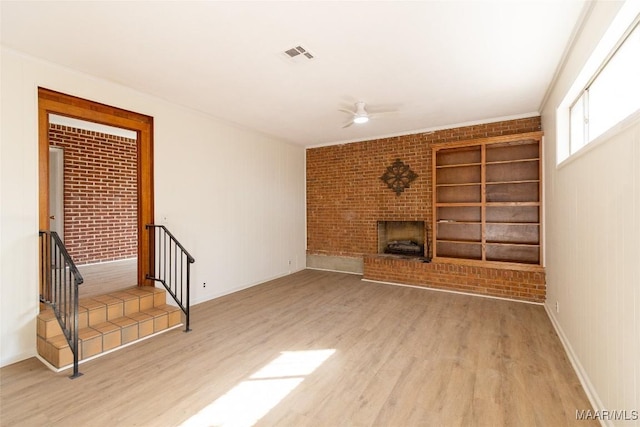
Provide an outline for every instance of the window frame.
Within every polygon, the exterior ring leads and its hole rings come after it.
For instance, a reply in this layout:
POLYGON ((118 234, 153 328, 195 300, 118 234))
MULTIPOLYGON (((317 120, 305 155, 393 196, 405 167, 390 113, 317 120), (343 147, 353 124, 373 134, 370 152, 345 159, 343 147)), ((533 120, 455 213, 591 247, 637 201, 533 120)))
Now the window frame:
POLYGON ((582 68, 576 75, 555 111, 556 125, 556 169, 560 167, 602 142, 608 139, 614 134, 619 132, 630 124, 640 120, 640 110, 631 111, 627 116, 612 124, 609 128, 590 140, 588 122, 589 117, 588 100, 590 87, 630 36, 636 30, 640 31, 640 2, 630 1, 625 1, 620 8, 602 37, 586 60, 582 68), (582 116, 583 124, 583 140, 578 144, 572 140, 572 134, 575 129, 575 123, 573 123, 572 110, 582 99, 584 103, 582 116))
POLYGON ((610 63, 615 56, 635 31, 640 31, 640 16, 638 16, 625 32, 618 42, 586 85, 578 94, 574 101, 569 107, 569 151, 568 156, 565 160, 571 157, 603 135, 607 134, 609 130, 615 127, 621 122, 625 121, 629 116, 633 116, 637 111, 632 111, 619 121, 612 124, 604 131, 592 139, 590 135, 592 133, 590 130, 590 89, 610 63), (574 124, 573 115, 574 109, 579 102, 582 102, 582 112, 581 116, 582 122, 582 141, 575 141, 573 129, 574 124))

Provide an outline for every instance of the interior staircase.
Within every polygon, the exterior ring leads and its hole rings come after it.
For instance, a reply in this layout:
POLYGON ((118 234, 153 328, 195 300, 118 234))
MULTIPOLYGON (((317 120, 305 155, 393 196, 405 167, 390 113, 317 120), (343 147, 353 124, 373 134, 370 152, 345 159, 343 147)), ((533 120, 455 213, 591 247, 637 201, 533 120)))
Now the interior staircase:
MULTIPOLYGON (((78 328, 79 342, 79 361, 95 357, 149 337, 154 334, 164 332, 182 325, 181 308, 166 304, 166 290, 151 286, 133 287, 97 296, 79 299, 79 324, 78 328)), ((37 326, 37 347, 39 355, 57 370, 62 370, 73 366, 73 354, 52 309, 48 308, 39 312, 37 326)))

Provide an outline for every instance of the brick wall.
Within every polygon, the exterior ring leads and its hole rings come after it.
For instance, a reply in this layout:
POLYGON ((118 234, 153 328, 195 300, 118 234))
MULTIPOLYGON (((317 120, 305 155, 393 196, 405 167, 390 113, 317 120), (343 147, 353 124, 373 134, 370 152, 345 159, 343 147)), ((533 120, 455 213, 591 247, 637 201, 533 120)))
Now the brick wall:
MULTIPOLYGON (((431 239, 432 197, 431 145, 435 143, 452 142, 503 135, 541 131, 541 117, 528 118, 477 125, 361 142, 308 149, 306 154, 307 182, 307 253, 311 255, 324 255, 357 257, 377 253, 377 221, 426 221, 431 239), (412 169, 418 176, 404 192, 397 196, 380 178, 385 171, 396 159, 400 159, 412 169)), ((537 284, 544 283, 544 274, 537 284)))
POLYGON ((364 260, 364 278, 370 280, 406 284, 425 287, 458 291, 541 303, 545 301, 546 289, 544 271, 538 271, 482 267, 463 264, 441 262, 433 263, 424 263, 417 260, 393 258, 387 256, 365 255, 364 260))
POLYGON ((117 136, 52 124, 49 130, 50 145, 64 148, 64 238, 68 251, 78 265, 130 258, 137 256, 137 157, 136 140, 117 136))

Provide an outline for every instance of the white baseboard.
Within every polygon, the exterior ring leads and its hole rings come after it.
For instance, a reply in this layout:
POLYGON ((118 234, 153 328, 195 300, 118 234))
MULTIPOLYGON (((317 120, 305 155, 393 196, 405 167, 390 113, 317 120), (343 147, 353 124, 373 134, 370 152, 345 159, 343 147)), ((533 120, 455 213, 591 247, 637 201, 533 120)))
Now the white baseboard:
POLYGON ((261 280, 257 282, 253 282, 243 285, 239 287, 228 290, 205 297, 207 298, 191 299, 191 306, 192 308, 196 305, 210 301, 218 298, 238 292, 261 284, 305 270, 307 268, 303 267, 298 269, 297 269, 275 275, 271 277, 261 280))
MULTIPOLYGON (((584 390, 592 406, 595 411, 603 411, 605 408, 587 374, 582 366, 569 341, 554 314, 546 303, 544 306, 548 316, 559 338, 584 390)), ((614 427, 610 420, 600 419, 600 422, 603 427, 614 427)), ((579 409, 589 409, 587 408, 576 408, 579 409)))
POLYGON ((339 273, 349 274, 362 276, 362 273, 347 271, 332 269, 324 268, 312 267, 308 267, 305 269, 312 270, 323 271, 339 273))

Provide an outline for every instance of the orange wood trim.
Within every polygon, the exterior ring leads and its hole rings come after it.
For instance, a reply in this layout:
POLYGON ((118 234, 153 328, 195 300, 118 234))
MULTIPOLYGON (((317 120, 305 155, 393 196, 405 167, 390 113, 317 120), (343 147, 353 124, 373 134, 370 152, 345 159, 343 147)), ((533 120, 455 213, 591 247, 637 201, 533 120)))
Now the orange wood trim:
POLYGON ((39 121, 39 127, 38 131, 39 137, 38 154, 39 152, 39 230, 49 230, 49 137, 48 135, 49 121, 48 113, 40 104, 38 113, 39 121))
POLYGON ((41 229, 48 229, 49 168, 48 156, 49 142, 48 138, 49 118, 50 113, 123 128, 136 131, 138 136, 138 282, 139 286, 154 284, 144 277, 148 266, 153 265, 152 252, 146 234, 145 225, 154 222, 154 190, 153 167, 153 117, 57 92, 43 88, 38 88, 39 112, 39 180, 40 189, 39 200, 39 224, 41 229))
MULTIPOLYGON (((82 110, 83 118, 88 115, 92 115, 93 112, 98 113, 96 120, 91 120, 102 124, 111 125, 119 118, 128 121, 144 123, 151 125, 153 122, 153 117, 115 107, 81 98, 76 97, 47 89, 43 88, 38 88, 39 100, 44 101, 52 101, 53 103, 62 104, 69 108, 76 107, 82 110)), ((65 115, 65 112, 57 112, 60 114, 65 115)))
POLYGON ((436 238, 437 234, 437 219, 438 211, 437 196, 436 173, 437 168, 436 155, 436 151, 432 149, 431 154, 432 165, 431 169, 432 177, 431 182, 432 188, 432 198, 431 202, 432 208, 432 229, 431 238, 432 258, 437 258, 436 238))
POLYGON ((493 144, 503 142, 513 142, 523 140, 531 139, 539 141, 541 140, 543 133, 541 130, 536 132, 532 132, 517 134, 513 134, 467 140, 463 141, 435 143, 432 146, 433 150, 438 150, 448 148, 453 148, 477 145, 493 144))
POLYGON ((481 214, 481 252, 482 260, 486 262, 487 260, 486 251, 487 247, 486 236, 486 172, 486 146, 484 143, 481 147, 481 208, 480 206, 481 214))
POLYGON ((154 196, 153 163, 153 123, 152 119, 146 129, 139 131, 138 156, 138 197, 139 201, 138 218, 138 225, 139 229, 138 240, 138 280, 139 284, 149 286, 154 286, 154 282, 146 279, 145 276, 146 272, 153 272, 155 263, 153 247, 149 238, 145 238, 152 230, 147 231, 144 226, 154 223, 154 196))
POLYGON ((544 250, 544 238, 545 230, 544 209, 543 205, 545 196, 544 181, 544 157, 543 159, 544 151, 544 136, 541 134, 539 142, 539 188, 538 222, 539 226, 539 261, 541 266, 545 267, 544 250))

